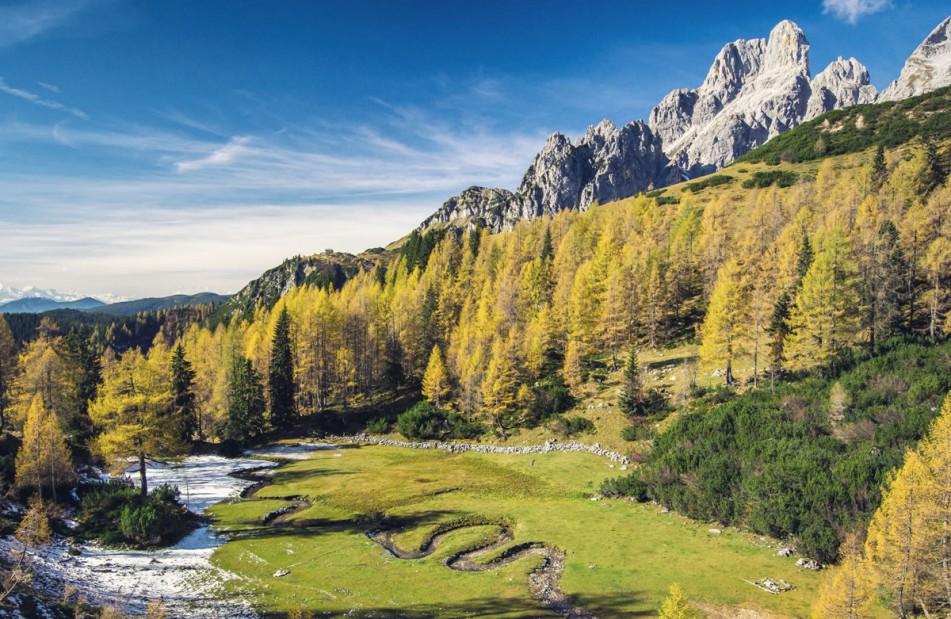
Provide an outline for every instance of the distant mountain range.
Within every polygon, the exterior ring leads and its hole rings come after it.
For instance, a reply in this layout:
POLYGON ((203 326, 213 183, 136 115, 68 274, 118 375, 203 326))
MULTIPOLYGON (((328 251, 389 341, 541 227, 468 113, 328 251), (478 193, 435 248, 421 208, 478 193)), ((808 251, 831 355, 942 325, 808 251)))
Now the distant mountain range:
MULTIPOLYGON (((31 287, 27 289, 31 294, 0 304, 0 314, 25 313, 42 313, 55 310, 70 309, 116 316, 133 316, 139 313, 165 310, 188 306, 203 305, 221 305, 228 300, 230 296, 207 292, 190 295, 175 295, 159 298, 148 298, 107 304, 100 300, 89 297, 68 300, 54 291, 47 291, 31 287), (31 293, 50 294, 49 297, 35 296, 31 293)), ((8 291, 13 289, 3 288, 8 291)))
POLYGON ((26 297, 0 304, 0 313, 41 313, 54 310, 63 309, 88 310, 95 310, 106 305, 97 299, 86 297, 71 301, 61 301, 53 299, 40 297, 26 297))

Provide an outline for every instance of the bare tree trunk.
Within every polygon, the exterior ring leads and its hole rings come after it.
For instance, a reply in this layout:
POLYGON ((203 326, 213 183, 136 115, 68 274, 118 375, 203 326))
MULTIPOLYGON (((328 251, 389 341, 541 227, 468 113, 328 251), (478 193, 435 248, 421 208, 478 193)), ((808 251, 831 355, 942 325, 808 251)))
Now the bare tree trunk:
POLYGON ((145 459, 145 453, 140 452, 139 456, 140 478, 141 488, 140 492, 143 499, 147 498, 148 492, 147 479, 145 459))

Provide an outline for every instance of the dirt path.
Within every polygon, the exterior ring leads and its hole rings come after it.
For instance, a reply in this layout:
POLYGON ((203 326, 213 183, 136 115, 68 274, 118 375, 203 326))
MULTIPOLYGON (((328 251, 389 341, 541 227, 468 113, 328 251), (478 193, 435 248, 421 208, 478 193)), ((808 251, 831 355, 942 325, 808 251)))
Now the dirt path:
POLYGON ((509 526, 497 523, 468 521, 442 528, 430 537, 416 550, 405 550, 396 545, 393 537, 402 531, 395 529, 380 530, 367 532, 367 537, 379 544, 395 557, 408 560, 419 559, 432 555, 447 535, 463 529, 494 524, 498 529, 495 537, 482 544, 455 554, 445 559, 444 564, 449 569, 467 572, 485 572, 501 568, 525 557, 536 556, 543 558, 543 563, 529 575, 529 586, 532 596, 563 617, 571 619, 596 619, 594 614, 574 604, 558 585, 565 563, 565 556, 562 551, 539 542, 527 542, 512 546, 488 562, 481 562, 477 560, 514 541, 514 537, 509 526))

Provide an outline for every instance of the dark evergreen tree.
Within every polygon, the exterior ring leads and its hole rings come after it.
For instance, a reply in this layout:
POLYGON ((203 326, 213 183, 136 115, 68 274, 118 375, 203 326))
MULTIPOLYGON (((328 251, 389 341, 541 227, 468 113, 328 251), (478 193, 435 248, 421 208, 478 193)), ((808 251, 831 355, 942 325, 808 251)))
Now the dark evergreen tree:
POLYGON ((264 432, 266 404, 263 387, 260 377, 253 367, 251 361, 236 353, 234 360, 231 381, 229 387, 229 395, 228 417, 220 432, 220 438, 242 446, 264 432))
POLYGON ((173 414, 177 417, 178 433, 182 442, 186 444, 190 443, 196 433, 201 440, 201 429, 193 386, 195 373, 190 362, 186 359, 183 346, 180 342, 173 352, 171 359, 172 389, 173 400, 172 404, 173 414))
POLYGON ((643 383, 636 350, 632 348, 626 361, 622 381, 622 386, 618 396, 618 406, 624 414, 631 415, 639 415, 643 407, 644 396, 643 383))
POLYGON ((96 396, 102 376, 101 362, 92 338, 85 327, 73 327, 64 339, 63 354, 69 376, 69 387, 67 397, 67 417, 68 425, 66 429, 70 440, 78 444, 85 442, 93 434, 93 425, 89 415, 89 405, 96 396))
POLYGON ((288 428, 297 417, 295 398, 294 367, 290 336, 290 318, 286 307, 280 311, 273 335, 268 377, 268 391, 270 406, 270 421, 275 428, 282 429, 288 428))
POLYGON ((543 240, 540 256, 542 260, 551 260, 554 256, 554 251, 552 237, 550 227, 546 227, 545 233, 543 240))
POLYGON ((876 182, 880 187, 885 181, 887 176, 887 167, 885 158, 884 147, 880 144, 877 148, 873 161, 873 175, 876 182))
POLYGON ((804 234, 801 242, 797 260, 797 271, 798 277, 796 283, 796 289, 800 286, 803 279, 811 266, 814 259, 814 252, 808 235, 804 234))
POLYGON ((784 290, 779 297, 774 305, 773 312, 767 331, 770 336, 769 347, 769 369, 771 377, 775 379, 776 375, 782 371, 785 360, 785 342, 790 333, 790 327, 789 323, 792 300, 788 290, 784 290))

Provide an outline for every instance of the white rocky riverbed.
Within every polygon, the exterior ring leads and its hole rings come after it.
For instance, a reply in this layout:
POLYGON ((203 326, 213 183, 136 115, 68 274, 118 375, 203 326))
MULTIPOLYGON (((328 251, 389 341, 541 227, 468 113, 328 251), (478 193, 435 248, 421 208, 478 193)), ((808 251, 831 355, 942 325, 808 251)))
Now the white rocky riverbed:
MULTIPOLYGON (((210 560, 215 549, 226 541, 226 537, 217 535, 207 526, 201 526, 173 547, 154 551, 125 550, 106 548, 96 544, 70 544, 67 540, 59 539, 32 556, 35 569, 34 586, 60 597, 68 586, 74 590, 73 601, 83 596, 96 606, 117 606, 132 614, 143 613, 148 602, 161 602, 170 617, 208 619, 222 617, 237 619, 257 616, 248 600, 225 592, 222 583, 241 577, 215 567, 210 560), (74 557, 70 552, 70 548, 79 551, 74 557)), ((234 471, 278 465, 275 461, 262 458, 305 459, 308 452, 335 447, 319 444, 281 445, 247 454, 244 458, 227 458, 210 455, 188 457, 178 464, 148 466, 150 488, 166 483, 179 486, 182 501, 196 514, 227 498, 236 496, 253 482, 232 477, 234 471)), ((0 543, 4 551, 9 551, 15 542, 5 537, 0 543)), ((138 475, 132 475, 133 481, 138 481, 138 475)))

